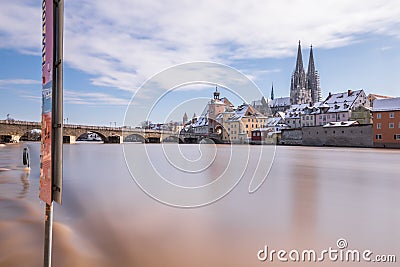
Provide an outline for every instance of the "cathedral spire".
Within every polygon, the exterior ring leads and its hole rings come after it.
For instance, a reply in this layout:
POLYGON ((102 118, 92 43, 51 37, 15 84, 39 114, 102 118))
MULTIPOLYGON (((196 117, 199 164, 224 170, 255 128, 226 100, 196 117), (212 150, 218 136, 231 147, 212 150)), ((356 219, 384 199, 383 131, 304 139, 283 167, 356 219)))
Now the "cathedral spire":
POLYGON ((299 73, 304 71, 302 56, 301 48, 301 44, 300 40, 299 40, 297 56, 296 67, 295 72, 298 72, 299 73))
POLYGON ((274 100, 274 93, 273 82, 272 84, 271 95, 270 99, 271 97, 271 100, 274 100))
POLYGON ((306 89, 306 80, 304 68, 303 64, 301 48, 301 44, 299 40, 297 58, 296 63, 296 67, 292 75, 291 83, 290 96, 290 100, 291 104, 298 104, 309 103, 311 99, 311 95, 309 91, 309 90, 306 89))
POLYGON ((319 76, 318 72, 315 67, 312 44, 310 50, 309 60, 307 73, 306 78, 306 85, 307 89, 311 92, 311 99, 313 103, 321 101, 321 92, 319 76))
POLYGON ((313 53, 312 45, 311 44, 310 50, 309 61, 307 73, 315 73, 315 67, 313 53))

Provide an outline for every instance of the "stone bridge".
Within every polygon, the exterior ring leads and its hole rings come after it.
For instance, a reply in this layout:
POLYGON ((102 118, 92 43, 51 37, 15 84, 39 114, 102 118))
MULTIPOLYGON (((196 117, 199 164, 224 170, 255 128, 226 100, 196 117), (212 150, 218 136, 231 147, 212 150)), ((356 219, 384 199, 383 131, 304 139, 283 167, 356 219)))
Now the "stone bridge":
MULTIPOLYGON (((64 143, 74 143, 80 136, 89 132, 96 133, 106 143, 122 143, 125 141, 132 141, 153 143, 157 143, 165 141, 173 141, 178 142, 179 140, 178 134, 171 131, 159 130, 148 130, 126 127, 118 127, 96 126, 82 125, 64 124, 63 132, 64 138, 64 143)), ((41 123, 39 122, 18 121, 6 120, 0 120, 0 141, 2 140, 8 142, 19 142, 20 138, 35 129, 41 129, 41 123)))

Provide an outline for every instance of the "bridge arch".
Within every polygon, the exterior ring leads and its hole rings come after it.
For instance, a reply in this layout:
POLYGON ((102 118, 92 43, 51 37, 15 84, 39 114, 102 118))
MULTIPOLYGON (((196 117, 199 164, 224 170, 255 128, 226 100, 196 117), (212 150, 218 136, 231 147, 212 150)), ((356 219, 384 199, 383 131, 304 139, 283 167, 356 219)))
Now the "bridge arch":
POLYGON ((184 139, 180 137, 179 137, 176 135, 170 135, 166 136, 163 136, 161 140, 161 142, 166 143, 184 143, 184 139))
POLYGON ((39 128, 37 129, 31 129, 22 134, 19 139, 21 141, 40 141, 41 139, 41 129, 39 128))
POLYGON ((145 143, 146 141, 145 137, 143 135, 136 133, 132 133, 134 134, 130 134, 124 137, 123 141, 126 142, 138 142, 145 143))
POLYGON ((95 134, 100 137, 101 141, 105 142, 103 143, 108 143, 109 141, 108 137, 107 137, 103 134, 101 132, 95 131, 86 131, 82 132, 83 131, 79 132, 77 136, 76 137, 76 141, 82 141, 82 137, 86 136, 84 135, 93 134, 91 133, 95 134))

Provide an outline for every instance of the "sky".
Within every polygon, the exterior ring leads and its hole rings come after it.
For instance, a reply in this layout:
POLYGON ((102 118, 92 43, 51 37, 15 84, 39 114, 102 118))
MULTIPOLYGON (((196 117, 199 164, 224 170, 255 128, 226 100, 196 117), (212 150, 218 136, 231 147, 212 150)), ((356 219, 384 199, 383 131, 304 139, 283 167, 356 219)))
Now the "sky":
MULTIPOLYGON (((255 1, 251 0, 215 1, 210 0, 174 1, 120 0, 114 1, 65 0, 64 68, 64 116, 68 123, 98 125, 125 125, 125 114, 129 103, 140 105, 153 93, 151 86, 137 93, 150 80, 158 74, 175 66, 192 62, 211 62, 235 69, 254 83, 265 97, 269 97, 273 82, 275 97, 289 96, 290 78, 295 66, 298 41, 301 40, 304 64, 307 69, 310 45, 313 45, 315 64, 320 76, 323 99, 331 92, 341 92, 350 89, 364 89, 367 94, 373 93, 400 97, 400 74, 400 6, 397 0, 380 1, 376 0, 334 0, 320 1, 308 0, 255 1)), ((41 121, 41 0, 22 0, 14 1, 0 0, 0 120, 8 116, 18 120, 41 121)), ((213 82, 220 84, 218 80, 231 79, 222 72, 215 72, 211 81, 200 86, 186 85, 178 87, 171 100, 165 99, 163 108, 150 119, 162 122, 169 110, 180 110, 167 118, 180 121, 186 108, 189 116, 194 113, 201 113, 207 100, 215 89, 213 82), (183 109, 177 109, 178 104, 200 98, 183 109)), ((240 95, 237 99, 222 87, 220 95, 234 98, 234 105, 241 104, 240 95)), ((165 86, 164 91, 172 89, 165 86)))

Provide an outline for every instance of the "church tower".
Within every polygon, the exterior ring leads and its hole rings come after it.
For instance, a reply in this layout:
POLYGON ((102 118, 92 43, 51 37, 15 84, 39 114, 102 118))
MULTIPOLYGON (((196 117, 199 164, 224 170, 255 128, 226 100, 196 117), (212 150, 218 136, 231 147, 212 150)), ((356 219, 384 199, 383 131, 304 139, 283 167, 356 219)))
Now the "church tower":
POLYGON ((214 94, 214 100, 219 100, 220 93, 219 92, 217 86, 216 86, 214 94))
POLYGON ((311 98, 311 94, 310 90, 306 87, 306 77, 304 69, 302 57, 301 46, 300 41, 299 41, 297 57, 296 66, 295 70, 292 75, 291 81, 290 96, 290 102, 292 105, 295 104, 300 104, 309 103, 312 101, 311 98))
POLYGON ((183 116, 183 125, 185 125, 188 121, 188 117, 186 111, 183 116))
POLYGON ((315 68, 313 53, 312 45, 311 44, 310 52, 308 68, 306 78, 306 85, 307 89, 311 92, 311 98, 313 103, 321 101, 321 94, 320 81, 318 72, 315 68))

